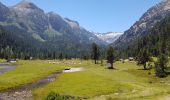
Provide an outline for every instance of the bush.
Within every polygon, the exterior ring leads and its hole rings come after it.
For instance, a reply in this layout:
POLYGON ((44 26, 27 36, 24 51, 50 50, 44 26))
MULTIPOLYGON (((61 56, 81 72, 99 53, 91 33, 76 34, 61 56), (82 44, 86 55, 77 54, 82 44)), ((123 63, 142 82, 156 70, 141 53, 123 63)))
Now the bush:
POLYGON ((156 63, 155 66, 156 76, 160 78, 163 78, 167 76, 166 72, 162 69, 160 65, 156 63))
POLYGON ((50 93, 49 93, 45 100, 80 100, 80 98, 69 96, 63 96, 57 93, 53 92, 52 92, 50 93))

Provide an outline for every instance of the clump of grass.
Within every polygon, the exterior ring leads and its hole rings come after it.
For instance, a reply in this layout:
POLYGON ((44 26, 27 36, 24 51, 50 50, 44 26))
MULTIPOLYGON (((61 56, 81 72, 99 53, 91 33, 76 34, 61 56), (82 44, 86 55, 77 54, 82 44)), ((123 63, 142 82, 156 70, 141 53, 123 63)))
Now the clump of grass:
POLYGON ((47 100, 81 100, 81 98, 77 97, 70 96, 66 95, 61 95, 57 93, 53 92, 50 92, 46 98, 44 99, 47 100))
POLYGON ((7 60, 3 59, 0 59, 0 63, 5 62, 7 60))

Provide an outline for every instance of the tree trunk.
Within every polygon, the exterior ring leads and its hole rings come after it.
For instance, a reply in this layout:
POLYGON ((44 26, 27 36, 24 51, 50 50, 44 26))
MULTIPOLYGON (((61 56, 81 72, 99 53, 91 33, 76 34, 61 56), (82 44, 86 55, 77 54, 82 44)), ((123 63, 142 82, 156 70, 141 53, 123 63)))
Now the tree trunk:
POLYGON ((112 65, 108 68, 111 69, 115 69, 113 67, 113 63, 109 63, 112 65))
POLYGON ((113 63, 111 63, 111 69, 115 69, 113 67, 113 63))
POLYGON ((148 70, 146 68, 146 62, 144 65, 144 70, 148 70))
POLYGON ((95 59, 95 64, 97 64, 97 61, 95 59))

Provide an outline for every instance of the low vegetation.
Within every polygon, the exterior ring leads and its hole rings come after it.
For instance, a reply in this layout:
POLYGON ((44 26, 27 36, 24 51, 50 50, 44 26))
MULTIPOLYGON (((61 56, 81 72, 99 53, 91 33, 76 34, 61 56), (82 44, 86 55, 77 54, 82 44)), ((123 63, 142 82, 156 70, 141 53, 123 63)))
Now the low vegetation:
POLYGON ((49 93, 47 97, 46 96, 45 100, 81 100, 81 98, 69 96, 65 95, 61 95, 57 93, 53 92, 49 93))
POLYGON ((44 77, 50 74, 51 73, 58 71, 62 69, 64 69, 65 65, 61 63, 56 65, 57 64, 53 64, 49 63, 51 61, 35 60, 33 61, 20 61, 16 63, 17 65, 16 69, 13 70, 4 74, 0 75, 0 91, 2 91, 8 89, 14 88, 28 83, 31 83, 42 78, 43 77, 44 77))
POLYGON ((0 63, 3 62, 7 61, 4 59, 0 59, 0 63))
POLYGON ((160 98, 161 97, 167 97, 170 90, 169 81, 170 77, 168 77, 161 79, 155 76, 155 72, 154 69, 148 70, 144 70, 139 66, 137 66, 137 63, 132 61, 132 62, 127 61, 123 62, 125 63, 119 62, 114 63, 116 70, 112 70, 106 69, 102 66, 94 64, 93 63, 92 61, 82 61, 80 65, 74 67, 83 67, 84 69, 83 71, 71 73, 64 73, 59 76, 55 81, 47 85, 47 86, 36 89, 33 90, 34 96, 34 98, 40 100, 47 97, 52 90, 54 93, 58 93, 61 95, 68 95, 70 96, 83 98, 90 99, 94 99, 98 100, 102 99, 117 99, 144 100, 151 99, 156 100, 160 98))

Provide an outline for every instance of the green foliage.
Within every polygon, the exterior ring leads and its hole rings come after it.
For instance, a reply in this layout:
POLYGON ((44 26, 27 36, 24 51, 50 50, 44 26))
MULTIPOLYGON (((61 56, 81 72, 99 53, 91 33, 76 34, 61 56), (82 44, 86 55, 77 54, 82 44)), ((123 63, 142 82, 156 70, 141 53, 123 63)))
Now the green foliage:
MULTIPOLYGON (((33 90, 33 94, 35 95, 35 99, 40 99, 44 98, 52 91, 61 95, 68 95, 78 97, 82 97, 83 99, 94 100, 106 100, 106 98, 110 97, 114 100, 157 100, 157 99, 162 97, 163 95, 168 96, 168 95, 170 91, 170 86, 165 84, 169 82, 170 77, 162 78, 162 79, 155 77, 153 69, 149 70, 138 70, 138 67, 134 61, 130 62, 129 61, 125 61, 125 63, 119 62, 115 62, 114 65, 118 70, 108 70, 102 67, 98 64, 99 65, 93 64, 91 60, 87 61, 82 60, 80 65, 74 67, 78 67, 82 66, 83 70, 79 72, 68 73, 64 73, 59 76, 55 81, 43 87, 33 90), (161 81, 163 81, 166 83, 161 83, 161 81), (153 99, 147 99, 148 97, 153 99), (147 74, 150 73, 150 75, 147 74)), ((106 64, 106 62, 103 63, 106 64)))
POLYGON ((148 69, 146 67, 146 63, 151 60, 149 53, 148 53, 147 49, 143 48, 145 49, 141 49, 137 57, 138 64, 142 64, 143 65, 145 70, 148 69))
POLYGON ((92 44, 92 49, 91 56, 92 58, 95 62, 96 65, 98 60, 99 60, 100 54, 99 46, 95 43, 92 44))
POLYGON ((59 32, 58 32, 52 28, 51 27, 47 29, 47 31, 46 29, 44 33, 46 36, 47 34, 49 38, 53 38, 57 36, 61 36, 63 34, 59 32))
MULTIPOLYGON (((52 64, 48 62, 54 62, 54 61, 47 61, 39 60, 25 61, 21 61, 21 60, 15 64, 18 66, 13 70, 9 72, 5 73, 1 75, 0 76, 0 91, 16 87, 23 86, 21 85, 26 84, 34 82, 40 80, 40 79, 45 77, 52 73, 56 72, 58 69, 58 71, 64 69, 65 66, 61 63, 62 64, 52 64)), ((55 61, 55 63, 56 62, 58 61, 55 61)))
POLYGON ((45 100, 82 100, 79 98, 68 96, 63 96, 59 94, 54 92, 50 92, 46 98, 45 100))
POLYGON ((60 53, 58 58, 61 60, 63 60, 63 55, 64 54, 60 53))
POLYGON ((65 97, 58 95, 60 94, 54 93, 56 92, 53 92, 49 93, 49 94, 46 98, 46 100, 67 100, 63 98, 65 97))
POLYGON ((156 64, 155 65, 156 76, 160 77, 161 78, 168 76, 167 75, 166 71, 165 70, 167 67, 167 65, 169 61, 168 56, 167 56, 164 54, 160 54, 160 55, 156 64))
POLYGON ((0 63, 3 62, 7 61, 4 59, 0 59, 0 63))
POLYGON ((107 51, 107 62, 111 64, 110 68, 108 69, 113 69, 113 63, 115 59, 114 52, 114 51, 113 47, 110 46, 107 51))
POLYGON ((164 70, 162 70, 161 66, 159 64, 155 63, 155 73, 157 77, 162 78, 166 77, 167 75, 164 70))
POLYGON ((144 34, 144 36, 143 37, 139 37, 133 41, 125 47, 119 48, 118 51, 121 51, 119 53, 121 57, 124 57, 135 56, 139 54, 140 51, 141 53, 141 49, 145 49, 147 50, 149 54, 152 54, 149 56, 153 56, 155 57, 159 56, 160 53, 164 53, 165 55, 165 53, 170 56, 170 52, 169 54, 170 48, 170 36, 169 38, 170 30, 170 15, 169 15, 161 21, 156 24, 151 30, 146 33, 148 34, 144 34))
POLYGON ((2 58, 4 58, 8 60, 12 58, 13 58, 14 54, 12 49, 8 46, 4 49, 1 49, 0 56, 2 58))
POLYGON ((23 59, 27 58, 32 57, 35 59, 57 59, 59 55, 62 51, 63 55, 65 55, 67 54, 69 58, 83 58, 83 57, 85 54, 88 59, 90 56, 90 51, 89 47, 91 46, 91 43, 86 43, 82 42, 80 43, 76 37, 76 39, 72 36, 65 36, 64 34, 59 36, 58 35, 55 37, 48 39, 49 37, 42 36, 42 34, 34 34, 28 33, 23 30, 21 30, 17 27, 13 26, 9 27, 4 27, 0 26, 0 58, 4 58, 4 56, 2 53, 7 46, 12 49, 14 56, 14 58, 23 59), (71 38, 72 37, 74 38, 71 38))
POLYGON ((33 38, 41 42, 45 42, 45 40, 41 38, 38 34, 32 34, 33 38))
POLYGON ((167 65, 169 61, 168 56, 165 54, 160 54, 160 56, 158 58, 158 65, 162 67, 160 68, 164 71, 167 67, 167 65))

